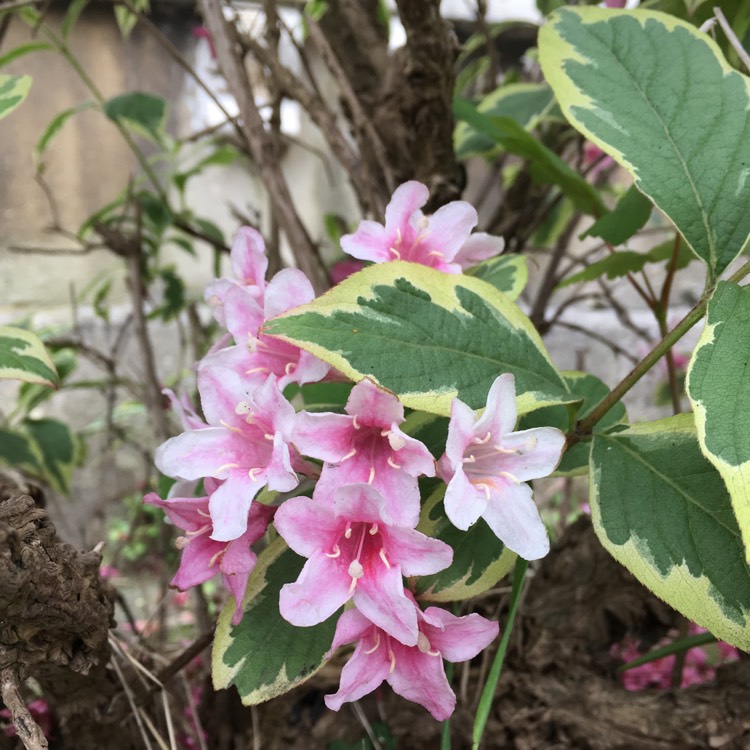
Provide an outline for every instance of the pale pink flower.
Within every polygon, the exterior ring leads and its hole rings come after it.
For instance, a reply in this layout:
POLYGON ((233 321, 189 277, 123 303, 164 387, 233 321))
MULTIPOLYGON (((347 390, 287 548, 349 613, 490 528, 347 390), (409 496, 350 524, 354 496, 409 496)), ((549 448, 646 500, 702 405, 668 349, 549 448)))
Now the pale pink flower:
POLYGON ((338 711, 343 703, 358 700, 378 687, 383 681, 387 681, 397 694, 424 707, 438 720, 446 720, 454 711, 456 700, 444 672, 443 659, 453 662, 467 661, 477 655, 497 637, 499 625, 476 614, 458 617, 438 607, 429 607, 423 613, 413 604, 417 616, 419 632, 416 645, 404 645, 368 620, 359 610, 348 610, 339 618, 331 651, 347 643, 358 642, 354 652, 342 671, 339 690, 335 694, 325 696, 325 703, 330 709, 338 711))
POLYGON ((549 475, 559 463, 565 443, 565 434, 552 426, 513 432, 517 417, 514 376, 506 372, 495 380, 488 394, 486 407, 481 417, 477 419, 472 409, 458 399, 453 400, 445 453, 438 464, 440 476, 448 483, 444 501, 446 515, 457 528, 465 530, 482 517, 506 547, 528 560, 539 559, 549 551, 549 542, 546 531, 532 498, 532 490, 526 481, 549 475))
POLYGON ((213 527, 212 538, 218 541, 231 541, 245 533, 250 504, 259 490, 267 484, 270 489, 285 492, 297 487, 298 481, 289 445, 295 418, 294 409, 282 395, 273 376, 249 393, 237 374, 227 369, 218 367, 199 372, 199 390, 204 413, 209 426, 185 432, 168 440, 157 449, 156 465, 164 475, 190 480, 211 477, 224 481, 211 496, 209 506, 213 527))
MULTIPOLYGON (((209 497, 178 497, 162 499, 155 493, 150 493, 144 497, 144 502, 162 508, 172 523, 186 533, 178 538, 175 544, 182 552, 179 568, 170 583, 183 591, 207 581, 217 573, 221 573, 224 584, 234 597, 236 604, 232 622, 238 624, 242 616, 242 604, 249 576, 255 565, 257 557, 251 548, 252 544, 264 535, 276 509, 256 502, 251 504, 246 520, 248 526, 242 535, 231 541, 217 541, 211 538, 213 525, 209 511, 209 497)), ((217 483, 206 480, 208 487, 215 488, 217 483)))
POLYGON ((242 289, 250 298, 261 304, 266 287, 265 276, 268 264, 263 237, 252 227, 241 227, 236 234, 230 253, 231 265, 234 278, 219 278, 207 285, 205 292, 205 299, 214 310, 214 315, 221 326, 226 324, 224 305, 224 300, 230 289, 242 289))
POLYGON ((315 499, 324 502, 342 485, 363 482, 371 485, 385 496, 387 512, 394 524, 412 527, 417 525, 420 509, 420 498, 417 480, 418 475, 435 476, 435 461, 423 443, 405 434, 398 426, 404 421, 404 408, 395 395, 378 387, 370 380, 364 379, 353 388, 345 408, 346 414, 324 413, 300 413, 295 424, 293 442, 302 454, 325 461, 314 495, 315 499))
POLYGON ((428 218, 420 211, 429 198, 428 188, 420 182, 410 181, 397 188, 386 209, 385 226, 370 220, 361 221, 355 233, 343 236, 341 240, 342 249, 353 257, 378 263, 401 260, 423 264, 448 273, 459 274, 464 269, 501 253, 504 246, 503 239, 482 233, 470 234, 478 221, 476 210, 465 201, 454 201, 440 208, 428 218))
POLYGON ((325 620, 352 598, 356 607, 371 621, 398 640, 409 645, 416 645, 418 636, 416 609, 404 592, 402 576, 427 575, 446 568, 452 561, 452 549, 441 541, 430 538, 411 528, 392 525, 384 512, 384 499, 378 491, 366 484, 340 486, 331 503, 325 505, 305 497, 290 498, 280 507, 275 518, 275 526, 292 550, 308 559, 295 583, 285 584, 280 593, 280 613, 293 625, 312 626, 325 620))

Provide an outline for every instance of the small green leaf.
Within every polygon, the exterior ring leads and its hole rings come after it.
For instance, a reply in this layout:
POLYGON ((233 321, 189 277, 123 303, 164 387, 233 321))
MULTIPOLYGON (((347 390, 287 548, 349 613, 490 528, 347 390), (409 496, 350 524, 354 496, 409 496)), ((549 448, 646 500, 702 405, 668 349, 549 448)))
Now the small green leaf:
MULTIPOLYGON (((128 38, 138 20, 138 14, 132 12, 129 8, 119 5, 114 7, 115 18, 123 38, 128 38)), ((150 13, 150 4, 149 0, 132 0, 132 7, 137 11, 144 13, 150 13)))
POLYGON ((600 215, 606 210, 595 188, 560 158, 510 117, 491 117, 481 113, 468 101, 456 99, 453 106, 454 114, 457 119, 466 121, 478 132, 482 133, 493 139, 508 151, 529 161, 529 170, 533 178, 539 182, 558 185, 582 212, 593 215, 600 215))
POLYGON ((7 326, 0 326, 0 378, 20 380, 29 383, 36 383, 56 387, 58 383, 58 376, 53 362, 40 339, 34 334, 24 329, 7 326))
POLYGON ((745 545, 746 557, 750 561, 750 298, 750 288, 720 281, 708 305, 706 326, 694 351, 688 368, 687 391, 694 410, 698 436, 704 454, 720 473, 726 484, 745 545))
POLYGON ((613 245, 623 244, 645 225, 651 215, 652 207, 651 201, 638 190, 635 186, 631 186, 620 199, 614 209, 597 220, 582 236, 591 236, 601 238, 613 245))
POLYGON ((482 518, 467 531, 458 530, 446 517, 443 505, 445 485, 441 485, 424 504, 418 531, 449 544, 454 552, 451 565, 437 574, 416 578, 415 593, 421 601, 434 602, 448 602, 468 599, 490 589, 512 569, 516 559, 516 554, 507 549, 482 518))
POLYGON ((487 260, 467 271, 469 275, 487 282, 506 295, 512 300, 516 300, 523 290, 528 280, 528 270, 525 256, 517 254, 505 254, 487 260))
POLYGON ((68 120, 78 113, 95 107, 95 103, 91 101, 86 101, 71 108, 65 110, 59 113, 50 121, 40 137, 33 151, 33 158, 38 171, 42 164, 42 158, 46 150, 68 120))
POLYGON ((282 586, 297 579, 305 560, 290 550, 280 537, 262 552, 250 577, 245 598, 243 619, 236 627, 230 623, 235 607, 232 598, 222 612, 217 625, 213 650, 212 667, 214 687, 219 690, 235 685, 244 705, 254 705, 285 693, 308 679, 324 664, 332 643, 338 614, 333 615, 323 623, 312 627, 295 627, 282 618, 279 612, 279 593, 282 586))
POLYGON ((23 44, 16 47, 4 55, 0 56, 0 68, 15 60, 27 54, 39 51, 54 51, 54 48, 49 43, 43 42, 30 42, 32 43, 23 44))
POLYGON ((265 324, 264 331, 313 353, 356 382, 367 377, 396 394, 407 407, 449 416, 453 397, 458 397, 474 409, 484 407, 489 389, 497 376, 507 371, 515 374, 520 414, 547 405, 572 401, 564 381, 553 365, 536 330, 519 308, 507 297, 486 282, 464 275, 450 275, 419 264, 399 261, 372 265, 353 275, 311 303, 289 311, 265 324))
POLYGON ((716 469, 702 455, 691 414, 683 414, 660 421, 632 426, 620 432, 601 433, 594 435, 591 453, 590 498, 594 528, 604 547, 646 586, 689 619, 705 627, 718 638, 745 650, 750 650, 750 569, 746 563, 740 532, 724 482, 716 469))
POLYGON ((71 431, 67 425, 54 419, 43 419, 35 420, 27 419, 22 423, 25 429, 37 447, 41 460, 41 472, 44 479, 55 489, 64 494, 69 493, 71 476, 74 468, 78 461, 81 453, 81 446, 78 439, 71 431))
MULTIPOLYGON (((24 383, 20 386, 17 404, 18 410, 23 414, 28 414, 31 410, 51 397, 55 392, 46 385, 34 383, 24 383)), ((76 369, 77 359, 75 351, 69 347, 51 351, 51 358, 58 374, 59 384, 64 384, 66 379, 76 369)))
POLYGON ((73 0, 69 5, 61 24, 61 32, 63 39, 67 39, 69 36, 78 18, 88 3, 89 0, 73 0))
POLYGON ((0 119, 6 116, 19 106, 27 96, 31 86, 32 80, 31 76, 26 75, 22 76, 18 76, 0 75, 0 119))
POLYGON ((746 245, 750 232, 750 179, 750 92, 748 79, 730 67, 713 40, 690 24, 664 14, 640 9, 632 11, 598 8, 565 8, 555 12, 539 33, 541 67, 570 123, 633 174, 637 185, 675 224, 695 253, 707 263, 712 275, 719 275, 746 245))
MULTIPOLYGON (((482 99, 477 106, 477 111, 491 117, 510 117, 525 129, 532 130, 543 113, 556 109, 558 116, 563 117, 554 102, 554 96, 550 88, 545 83, 512 83, 501 86, 482 99)), ((468 122, 459 122, 455 130, 454 143, 457 158, 462 159, 474 154, 479 154, 491 151, 497 147, 497 141, 489 136, 477 131, 468 122)))
POLYGON ((163 98, 151 94, 140 92, 132 92, 112 98, 104 104, 104 112, 110 120, 126 125, 139 134, 153 141, 158 144, 162 142, 167 112, 167 105, 163 98))

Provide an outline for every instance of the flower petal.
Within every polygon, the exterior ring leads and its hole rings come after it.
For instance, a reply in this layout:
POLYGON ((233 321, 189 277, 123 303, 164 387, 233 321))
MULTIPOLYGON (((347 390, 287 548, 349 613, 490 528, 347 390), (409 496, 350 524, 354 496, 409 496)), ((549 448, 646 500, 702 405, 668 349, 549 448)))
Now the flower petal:
POLYGON ((375 630, 374 625, 356 609, 347 609, 341 616, 337 622, 334 638, 330 651, 331 654, 341 646, 364 638, 370 630, 375 630))
POLYGON ((355 233, 342 236, 340 242, 343 251, 349 255, 360 260, 367 260, 379 263, 393 260, 390 251, 390 243, 387 237, 384 227, 376 222, 368 220, 362 220, 355 233))
POLYGON ((311 301, 316 297, 311 282, 301 270, 288 268, 278 272, 268 285, 265 292, 264 315, 266 321, 294 307, 311 301))
POLYGON ((333 463, 340 461, 352 448, 352 416, 332 413, 320 413, 314 414, 302 411, 298 414, 292 436, 292 441, 303 455, 333 463))
POLYGON ((487 493, 481 489, 477 489, 468 479, 461 467, 454 474, 447 487, 444 499, 444 507, 446 515, 453 525, 462 530, 466 531, 473 525, 486 510, 488 503, 487 493))
POLYGON ((536 506, 533 501, 531 487, 525 483, 517 484, 508 481, 491 490, 491 497, 486 509, 482 515, 492 530, 507 547, 525 559, 534 560, 545 556, 549 550, 549 541, 547 533, 536 506))
POLYGON ((482 415, 475 425, 475 436, 481 437, 488 432, 492 433, 493 440, 498 441, 503 434, 513 431, 517 418, 517 411, 515 395, 515 379, 512 373, 504 373, 496 378, 489 391, 487 398, 486 407, 482 415))
POLYGON ((426 203, 429 197, 429 190, 425 185, 417 181, 408 181, 397 188, 386 208, 385 215, 385 226, 388 234, 395 234, 397 229, 401 229, 403 235, 415 212, 419 211, 426 203))
POLYGON ((468 240, 471 231, 478 221, 477 212, 471 204, 463 201, 454 201, 438 209, 429 219, 429 226, 428 233, 420 245, 425 253, 432 252, 441 252, 443 262, 450 263, 463 244, 468 240))
POLYGON ((210 539, 207 533, 191 539, 182 550, 179 568, 172 579, 170 584, 184 591, 192 587, 200 584, 212 578, 218 571, 218 565, 212 561, 217 552, 221 551, 222 545, 210 539))
POLYGON ((257 286, 262 289, 265 285, 265 277, 268 265, 268 259, 266 254, 264 240, 258 231, 251 227, 245 226, 239 229, 234 239, 230 254, 232 270, 235 278, 243 284, 257 286))
POLYGON ((456 698, 449 684, 444 671, 443 662, 439 654, 422 653, 418 648, 404 648, 394 644, 396 663, 394 671, 386 679, 395 692, 410 701, 420 704, 429 711, 436 720, 442 721, 448 719, 455 708, 456 698))
POLYGON ((455 397, 451 405, 451 416, 449 424, 445 453, 439 464, 440 475, 446 482, 450 481, 454 473, 462 464, 464 454, 474 435, 474 427, 476 419, 473 409, 455 397))
POLYGON ((460 265, 464 270, 478 264, 484 260, 500 255, 504 251, 505 243, 503 238, 480 232, 476 232, 469 237, 454 257, 454 261, 460 265))
POLYGON ((293 625, 304 627, 316 625, 326 620, 351 598, 350 589, 351 578, 340 571, 335 563, 321 552, 313 555, 305 564, 296 582, 284 585, 280 591, 279 610, 282 616, 293 625))
POLYGON ((402 574, 407 576, 424 575, 430 575, 446 568, 452 563, 453 551, 449 545, 439 540, 428 537, 414 529, 389 526, 384 532, 387 536, 387 556, 390 562, 400 566, 402 574))
POLYGON ((160 472, 168 476, 180 477, 184 479, 198 479, 210 476, 225 478, 229 471, 226 465, 243 463, 246 452, 245 441, 237 439, 237 435, 222 427, 211 427, 183 433, 166 441, 156 451, 155 463, 160 472))
POLYGON ((274 518, 274 526, 293 551, 305 557, 310 557, 320 550, 326 551, 335 541, 338 533, 342 526, 342 521, 338 519, 332 509, 305 497, 293 497, 285 501, 277 511, 274 518))
POLYGON ((355 385, 350 394, 345 409, 346 413, 352 416, 357 416, 357 420, 360 425, 377 426, 388 430, 394 423, 399 424, 404 421, 404 407, 394 394, 378 386, 370 380, 366 378, 355 385))
POLYGON ((236 539, 244 534, 247 528, 248 520, 248 513, 252 500, 265 483, 265 476, 261 474, 255 479, 251 479, 245 471, 232 471, 227 479, 211 496, 209 502, 209 509, 213 525, 212 539, 219 541, 230 541, 236 539))
POLYGON ((507 434, 502 439, 502 447, 507 450, 517 450, 516 454, 503 456, 502 469, 510 473, 522 482, 547 476, 553 472, 559 463, 566 441, 565 434, 557 428, 549 427, 540 427, 507 434))
POLYGON ((462 617, 458 617, 440 607, 429 607, 423 612, 424 620, 422 628, 433 649, 440 651, 443 658, 452 662, 460 662, 468 660, 476 656, 496 638, 499 632, 499 624, 474 613, 462 617))
POLYGON ((359 580, 354 591, 354 603, 358 610, 374 624, 405 645, 416 645, 418 636, 417 619, 417 610, 413 602, 405 596, 400 566, 394 565, 390 569, 383 566, 378 572, 377 576, 367 575, 359 580))
POLYGON ((346 665, 342 668, 339 690, 335 693, 324 697, 325 704, 330 710, 338 711, 344 703, 357 700, 373 691, 387 678, 391 664, 385 643, 381 643, 374 650, 369 638, 359 643, 346 665))

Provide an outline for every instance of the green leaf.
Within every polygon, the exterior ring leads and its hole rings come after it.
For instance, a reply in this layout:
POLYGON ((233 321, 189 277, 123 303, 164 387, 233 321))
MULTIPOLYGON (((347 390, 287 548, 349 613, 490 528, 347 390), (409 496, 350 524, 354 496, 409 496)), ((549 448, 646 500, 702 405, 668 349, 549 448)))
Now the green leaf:
POLYGON ((704 454, 720 473, 726 483, 745 546, 746 556, 750 562, 750 428, 750 318, 750 288, 720 281, 708 305, 706 326, 693 353, 688 369, 687 392, 693 406, 699 441, 704 454))
POLYGON ((58 113, 48 124, 39 139, 33 151, 33 158, 38 171, 41 167, 42 158, 46 150, 68 120, 80 112, 95 107, 94 101, 86 101, 82 103, 58 113))
POLYGON ((489 259, 470 269, 467 274, 490 284, 513 300, 517 299, 523 290, 528 280, 528 270, 525 256, 514 254, 506 254, 489 259))
MULTIPOLYGON (((647 264, 665 261, 670 261, 674 248, 674 240, 670 240, 657 246, 647 253, 638 253, 634 251, 621 250, 589 265, 583 270, 564 279, 556 288, 561 288, 585 281, 590 281, 605 275, 610 279, 618 278, 642 270, 647 264)), ((675 268, 678 270, 688 265, 695 257, 689 250, 684 242, 681 241, 675 268)))
POLYGON ((264 332, 294 344, 320 357, 355 382, 367 377, 396 394, 407 407, 449 416, 453 397, 458 397, 474 409, 484 407, 490 386, 502 372, 515 374, 520 414, 550 404, 570 402, 571 397, 531 322, 510 299, 483 281, 464 275, 450 275, 419 264, 399 261, 372 265, 349 277, 315 301, 289 311, 265 324, 264 332))
POLYGON ((31 76, 25 75, 24 76, 0 75, 0 119, 6 116, 19 106, 27 96, 31 86, 32 80, 31 76))
POLYGON ((414 591, 420 601, 437 602, 449 602, 471 598, 491 588, 512 569, 517 557, 515 553, 507 549, 482 519, 466 531, 459 530, 446 518, 443 505, 445 485, 441 485, 428 499, 423 507, 418 530, 427 535, 440 540, 450 545, 454 553, 451 565, 438 573, 417 578, 414 591))
POLYGON ((665 14, 643 10, 629 11, 595 8, 568 8, 557 11, 541 30, 539 40, 542 69, 570 122, 632 174, 639 190, 647 195, 674 223, 696 254, 707 263, 712 274, 720 274, 746 245, 750 231, 750 179, 750 101, 747 78, 729 67, 715 42, 694 27, 665 14))
POLYGON ((750 650, 750 569, 745 562, 743 545, 728 493, 719 473, 701 454, 691 413, 634 426, 623 431, 594 435, 591 455, 591 483, 590 500, 594 527, 603 546, 640 581, 682 614, 706 628, 718 638, 745 650, 750 650))
MULTIPOLYGON (((511 83, 500 87, 483 98, 476 107, 478 112, 493 117, 510 117, 524 128, 530 130, 534 128, 542 114, 555 108, 562 117, 554 102, 554 96, 550 88, 544 83, 511 83)), ((476 130, 468 122, 459 122, 454 133, 454 145, 457 158, 462 159, 474 154, 479 154, 491 151, 497 146, 496 140, 476 130)))
MULTIPOLYGON (((122 36, 125 38, 129 37, 138 20, 138 14, 132 12, 129 8, 119 5, 114 7, 115 18, 122 36)), ((150 13, 150 4, 149 0, 133 0, 132 5, 135 10, 145 13, 150 13)))
POLYGON ((469 101, 454 99, 453 110, 456 118, 467 122, 477 131, 490 137, 508 151, 529 161, 529 169, 533 178, 540 182, 558 185, 561 189, 574 203, 578 209, 587 214, 599 215, 606 210, 595 188, 554 153, 510 117, 491 117, 480 113, 469 101))
POLYGON ((108 118, 114 122, 123 124, 139 134, 159 144, 163 140, 167 109, 167 105, 163 98, 151 94, 140 92, 132 92, 112 98, 104 104, 104 111, 108 118))
POLYGON ((4 55, 0 56, 0 68, 19 58, 28 54, 39 51, 54 51, 54 48, 49 43, 43 42, 30 42, 32 43, 23 44, 16 47, 4 55))
POLYGON ((215 243, 223 245, 225 244, 225 240, 223 232, 213 221, 195 217, 191 220, 206 236, 212 239, 215 243))
POLYGON ((41 340, 34 334, 24 329, 7 326, 0 326, 0 378, 7 379, 14 379, 29 383, 36 383, 53 387, 58 385, 58 376, 53 363, 41 340))
MULTIPOLYGON (((573 429, 577 421, 586 417, 610 391, 609 387, 597 377, 591 374, 577 371, 563 371, 562 374, 570 391, 571 395, 580 399, 578 403, 568 406, 556 406, 543 408, 522 417, 518 425, 519 430, 548 426, 556 427, 566 433, 573 429)), ((591 442, 578 442, 566 450, 553 476, 574 476, 585 474, 588 470, 591 442)), ((626 421, 627 417, 625 406, 619 401, 596 425, 595 431, 606 431, 626 421)))
POLYGON ((623 244, 645 225, 651 215, 652 207, 651 201, 638 190, 635 186, 631 186, 620 199, 614 209, 597 220, 581 237, 590 236, 601 238, 613 245, 623 244))
POLYGON ((0 428, 0 461, 13 468, 20 469, 26 469, 33 474, 40 469, 40 458, 38 454, 38 448, 32 443, 27 435, 19 431, 0 428))
MULTIPOLYGON (((34 383, 23 383, 19 389, 17 404, 18 410, 23 414, 27 414, 34 408, 49 398, 55 392, 46 385, 34 383)), ((51 357, 58 375, 59 385, 64 384, 66 379, 76 369, 77 361, 75 350, 69 347, 51 351, 51 357)))
POLYGON ((73 0, 69 5, 61 24, 61 32, 63 39, 67 39, 78 18, 88 3, 89 0, 73 0))
POLYGON ((282 585, 296 580, 305 561, 289 549, 281 538, 277 539, 262 552, 248 582, 243 618, 239 625, 232 627, 231 620, 235 606, 232 598, 220 615, 216 630, 212 662, 213 681, 215 689, 224 689, 234 684, 244 705, 254 705, 285 693, 308 679, 324 664, 333 639, 338 613, 317 626, 302 628, 291 625, 279 615, 279 593, 282 585))
POLYGON ((41 459, 41 472, 44 479, 55 489, 64 494, 68 494, 70 489, 70 481, 74 467, 78 462, 81 452, 81 446, 78 440, 66 424, 53 419, 43 419, 35 420, 27 419, 22 423, 25 429, 38 448, 41 459))

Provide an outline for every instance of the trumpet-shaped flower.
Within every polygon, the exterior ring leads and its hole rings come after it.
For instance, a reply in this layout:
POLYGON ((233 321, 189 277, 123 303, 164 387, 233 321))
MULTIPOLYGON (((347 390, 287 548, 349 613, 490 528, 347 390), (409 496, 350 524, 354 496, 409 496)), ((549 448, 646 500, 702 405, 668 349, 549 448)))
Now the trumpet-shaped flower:
MULTIPOLYGON (((213 525, 209 511, 209 497, 178 497, 162 499, 155 493, 150 493, 144 497, 144 502, 162 508, 172 523, 186 533, 175 541, 177 546, 182 551, 180 565, 170 584, 184 591, 206 581, 221 572, 224 584, 234 597, 236 605, 232 621, 236 625, 242 617, 242 604, 249 576, 256 563, 256 555, 250 546, 264 535, 276 509, 259 503, 252 503, 247 518, 247 528, 241 536, 229 542, 217 541, 211 538, 213 525)), ((206 480, 207 489, 215 490, 218 485, 215 481, 206 480)))
POLYGON ((482 233, 470 234, 478 219, 476 211, 470 204, 463 201, 454 201, 440 208, 431 217, 424 216, 421 210, 429 198, 428 188, 420 182, 410 181, 397 188, 386 209, 384 226, 374 221, 366 220, 360 222, 357 232, 341 237, 341 245, 344 251, 355 258, 379 263, 397 260, 403 260, 423 264, 448 273, 458 274, 463 270, 503 251, 503 239, 482 233))
POLYGON ((420 500, 417 479, 419 475, 435 476, 435 463, 433 457, 421 442, 405 434, 398 426, 404 419, 403 406, 395 396, 365 378, 353 388, 345 408, 346 414, 322 413, 299 413, 292 440, 302 454, 325 461, 314 495, 315 499, 324 502, 333 495, 338 486, 355 483, 366 483, 379 490, 385 496, 387 512, 393 523, 414 528, 419 520, 420 500))
POLYGON ((565 444, 565 435, 554 427, 543 427, 513 432, 517 416, 515 397, 515 381, 512 374, 506 373, 497 378, 490 389, 484 413, 477 420, 471 408, 456 398, 453 402, 445 453, 439 463, 439 474, 448 484, 444 500, 445 513, 457 528, 467 530, 481 516, 504 544, 525 559, 533 560, 544 556, 550 550, 546 531, 532 498, 532 490, 526 481, 549 475, 558 464, 565 444))
POLYGON ((294 409, 282 395, 273 376, 250 393, 237 375, 228 369, 216 367, 199 372, 199 390, 204 413, 209 426, 185 432, 168 440, 157 450, 156 465, 164 474, 189 480, 210 477, 224 481, 210 497, 209 510, 213 526, 211 537, 218 541, 231 541, 246 533, 249 506, 257 493, 265 484, 272 490, 288 491, 297 486, 298 480, 289 446, 295 417, 294 409))
POLYGON ((475 613, 460 618, 438 607, 429 607, 423 613, 413 603, 418 621, 418 636, 416 645, 403 645, 369 620, 358 610, 348 610, 339 618, 331 651, 347 643, 358 642, 355 651, 343 669, 338 693, 325 696, 326 705, 337 712, 343 703, 357 700, 387 681, 396 693, 423 706, 438 720, 446 720, 453 712, 456 700, 444 673, 443 659, 453 662, 465 661, 475 656, 494 640, 498 633, 499 625, 475 613))
POLYGON ((356 607, 373 623, 397 640, 408 645, 416 645, 418 639, 417 610, 404 592, 402 576, 432 574, 448 566, 452 559, 452 549, 445 543, 425 536, 412 528, 394 526, 384 514, 384 499, 378 491, 365 483, 339 487, 331 504, 323 504, 305 497, 290 498, 278 509, 274 525, 293 551, 308 558, 297 581, 283 586, 280 596, 280 612, 287 621, 296 626, 312 626, 325 620, 352 598, 356 607))

